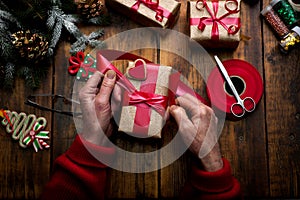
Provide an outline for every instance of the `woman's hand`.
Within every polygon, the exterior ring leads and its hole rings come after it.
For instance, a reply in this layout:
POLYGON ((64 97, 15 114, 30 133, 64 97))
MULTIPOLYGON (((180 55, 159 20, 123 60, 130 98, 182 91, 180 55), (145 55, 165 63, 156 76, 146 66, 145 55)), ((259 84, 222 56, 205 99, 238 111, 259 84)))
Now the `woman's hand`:
POLYGON ((223 163, 219 147, 217 135, 217 126, 218 120, 211 108, 207 106, 202 103, 196 98, 188 94, 176 98, 177 105, 172 105, 170 108, 170 113, 175 119, 178 125, 180 133, 185 143, 189 145, 189 150, 200 158, 205 170, 208 171, 217 171, 223 167, 223 163))
POLYGON ((80 89, 79 96, 80 104, 83 115, 83 131, 82 135, 84 139, 96 145, 105 146, 108 140, 107 138, 112 134, 112 126, 111 121, 112 115, 112 111, 110 103, 110 98, 114 88, 116 81, 116 75, 114 71, 110 70, 103 76, 99 71, 95 72, 93 76, 89 79, 84 87, 80 89))

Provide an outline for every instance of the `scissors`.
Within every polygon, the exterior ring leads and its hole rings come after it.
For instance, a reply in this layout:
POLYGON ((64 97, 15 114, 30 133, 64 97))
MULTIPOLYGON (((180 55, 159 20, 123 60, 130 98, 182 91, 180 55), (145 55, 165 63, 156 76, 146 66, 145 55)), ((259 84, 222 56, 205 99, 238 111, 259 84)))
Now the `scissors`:
POLYGON ((229 85, 232 91, 237 102, 232 104, 231 107, 231 113, 236 117, 243 117, 246 111, 247 112, 252 112, 255 110, 256 104, 252 97, 246 97, 243 99, 241 99, 236 89, 227 72, 224 66, 219 58, 215 55, 214 57, 217 63, 217 65, 222 73, 226 81, 229 85))

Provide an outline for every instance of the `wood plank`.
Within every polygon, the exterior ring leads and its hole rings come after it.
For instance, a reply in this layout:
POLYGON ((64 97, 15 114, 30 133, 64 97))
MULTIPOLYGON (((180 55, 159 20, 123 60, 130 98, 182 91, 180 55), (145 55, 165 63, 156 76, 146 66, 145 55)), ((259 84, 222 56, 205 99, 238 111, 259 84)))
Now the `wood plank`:
MULTIPOLYGON (((222 59, 238 58, 245 60, 253 64, 264 78, 265 84, 265 94, 256 111, 243 120, 235 122, 226 121, 220 141, 223 156, 229 160, 232 166, 233 173, 241 183, 244 195, 250 199, 260 197, 289 198, 299 198, 299 171, 300 161, 299 156, 300 109, 299 104, 300 79, 299 49, 293 51, 288 55, 282 55, 277 48, 277 40, 270 28, 259 16, 261 8, 259 3, 251 7, 242 2, 242 34, 250 36, 252 40, 246 41, 241 41, 239 46, 235 51, 223 50, 209 50, 210 55, 218 54, 222 59)), ((73 141, 76 131, 72 117, 38 110, 23 104, 27 95, 31 94, 50 93, 61 94, 71 97, 74 78, 67 73, 70 43, 62 42, 56 52, 54 69, 50 68, 49 75, 38 90, 32 91, 25 86, 23 80, 18 79, 12 92, 1 90, 0 106, 5 106, 18 112, 33 113, 47 118, 48 124, 47 129, 52 132, 51 149, 35 153, 30 149, 23 150, 5 131, 4 127, 0 128, 0 163, 0 199, 37 199, 49 177, 50 168, 53 160, 67 150, 73 141)), ((152 198, 172 198, 177 196, 186 180, 189 167, 190 154, 188 153, 169 166, 155 172, 138 174, 121 172, 116 170, 110 170, 109 197, 118 199, 131 198, 141 199, 152 198)), ((134 52, 154 61, 173 66, 176 70, 180 70, 197 92, 205 93, 203 80, 192 66, 188 65, 185 60, 168 52, 144 50, 134 52)), ((169 121, 164 131, 162 140, 158 143, 136 139, 117 133, 114 142, 123 149, 139 152, 159 149, 170 141, 177 132, 175 121, 169 121)), ((138 27, 142 27, 127 18, 109 10, 112 15, 113 24, 105 29, 104 39, 109 38, 118 33, 138 27)), ((188 25, 186 17, 186 1, 182 1, 182 6, 179 20, 173 29, 188 35, 188 25)), ((65 105, 61 102, 55 103, 48 99, 39 101, 42 104, 70 110, 70 105, 65 105)), ((81 30, 87 34, 99 28, 95 26, 83 26, 81 30)), ((118 46, 127 45, 133 38, 124 38, 124 42, 118 46)), ((133 167, 140 165, 136 160, 129 164, 133 167)), ((264 7, 270 2, 265 0, 261 3, 264 7)), ((156 47, 165 45, 161 39, 156 47)), ((174 44, 167 44, 178 48, 175 40, 174 44)), ((124 71, 124 67, 120 66, 120 70, 124 71)), ((205 72, 206 76, 210 72, 205 72)), ((120 166, 124 165, 119 162, 120 166)))
MULTIPOLYGON (((108 198, 114 198, 118 199, 127 198, 158 198, 158 172, 144 173, 128 173, 120 171, 113 169, 111 169, 109 173, 110 180, 108 184, 108 198)), ((124 133, 114 133, 115 135, 113 141, 116 145, 125 150, 132 152, 141 152, 152 151, 156 149, 156 145, 151 143, 152 142, 143 141, 143 139, 137 139, 124 135, 124 133)), ((104 27, 105 33, 104 37, 101 39, 108 39, 114 36, 115 34, 135 28, 140 27, 139 25, 133 22, 125 17, 118 14, 113 11, 109 11, 111 15, 113 23, 108 27, 104 27)), ((133 52, 150 60, 157 61, 157 55, 156 50, 138 50, 133 52)), ((140 35, 132 35, 127 38, 123 38, 125 41, 114 45, 112 49, 121 49, 124 47, 130 47, 130 42, 134 40, 136 37, 140 37, 140 35)), ((137 167, 144 164, 134 160, 128 164, 132 167, 137 167)), ((81 30, 89 32, 96 29, 96 27, 86 27, 81 30)), ((125 163, 117 160, 116 161, 120 168, 124 167, 128 167, 125 163)), ((126 72, 124 66, 119 65, 117 66, 122 72, 126 72)))
MULTIPOLYGON (((270 179, 270 197, 293 198, 299 198, 300 196, 299 186, 300 182, 299 177, 300 172, 299 169, 300 163, 299 156, 300 150, 299 146, 300 142, 299 138, 300 128, 299 117, 300 105, 299 107, 300 98, 299 94, 300 88, 300 64, 299 60, 300 50, 299 48, 294 50, 287 55, 282 54, 278 48, 278 42, 270 27, 264 22, 263 29, 264 45, 265 49, 264 58, 266 89, 266 117, 266 128, 268 132, 268 144, 270 179)), ((269 3, 264 0, 264 7, 269 3)))
MULTIPOLYGON (((234 122, 226 121, 220 143, 223 154, 230 161, 232 165, 234 175, 240 180, 245 196, 259 196, 268 195, 268 179, 266 147, 266 137, 264 123, 264 106, 261 102, 258 108, 254 114, 239 122, 234 122), (259 167, 260 169, 257 174, 253 176, 252 172, 259 167), (246 133, 256 133, 258 132, 262 133, 259 136, 246 133), (259 160, 259 162, 254 162, 255 158, 259 160), (254 128, 252 125, 253 123, 257 124, 254 128), (251 145, 255 145, 255 148, 251 148, 251 145), (249 163, 249 159, 254 161, 249 163), (251 144, 248 147, 247 143, 251 144), (260 185, 258 189, 257 185, 260 185)), ((237 49, 233 51, 221 49, 222 50, 207 50, 211 55, 218 54, 222 59, 237 58, 246 60, 256 66, 260 73, 263 74, 262 62, 261 57, 262 51, 261 47, 262 41, 259 34, 260 30, 255 27, 260 27, 259 14, 259 5, 251 7, 242 3, 242 27, 243 33, 253 38, 249 41, 242 41, 237 49), (252 23, 246 23, 250 20, 256 18, 256 20, 252 23), (250 51, 253 49, 257 49, 254 51, 250 51)), ((172 174, 176 167, 172 166, 162 171, 161 182, 162 187, 168 183, 166 187, 161 190, 163 197, 169 197, 175 195, 170 183, 178 184, 178 182, 174 183, 169 173, 172 174)), ((199 80, 199 74, 192 70, 182 69, 184 71, 189 71, 189 79, 188 79, 197 90, 203 88, 203 80, 199 80)), ((184 22, 182 26, 179 21, 179 27, 186 27, 184 22)), ((178 167, 183 167, 185 163, 181 163, 178 167)), ((204 79, 208 72, 203 72, 204 79)), ((168 57, 169 62, 175 59, 168 57)), ((183 32, 187 30, 179 28, 178 29, 183 32)), ((181 16, 180 19, 185 19, 185 16, 181 16)), ((163 58, 161 58, 161 62, 163 62, 163 58)))
MULTIPOLYGON (((184 154, 178 159, 172 163, 168 166, 160 170, 160 198, 173 198, 178 197, 187 179, 189 169, 190 158, 188 154, 184 154)), ((160 64, 168 66, 172 66, 176 70, 182 73, 182 76, 186 78, 194 88, 199 82, 197 78, 193 77, 193 73, 191 73, 188 66, 191 66, 185 59, 189 57, 186 51, 187 44, 183 41, 179 41, 177 40, 172 42, 167 38, 171 35, 166 35, 165 37, 161 37, 160 42, 160 49, 173 49, 173 52, 177 52, 181 50, 184 57, 180 57, 174 53, 161 50, 160 53, 160 64)), ((187 5, 187 1, 181 1, 180 15, 176 24, 172 30, 177 31, 184 34, 188 35, 187 5)), ((175 120, 171 118, 171 121, 167 123, 165 128, 163 140, 163 144, 168 144, 176 136, 177 132, 177 126, 175 120)), ((168 158, 168 155, 163 154, 160 156, 168 158)), ((173 151, 176 152, 179 150, 174 147, 173 151)))
MULTIPOLYGON (((58 46, 55 57, 54 70, 54 85, 53 94, 62 95, 68 98, 72 98, 72 93, 75 77, 70 75, 67 69, 69 65, 69 61, 68 60, 70 56, 69 51, 70 47, 70 43, 66 42, 61 42, 58 46)), ((75 125, 74 124, 73 117, 65 115, 58 113, 53 113, 53 139, 52 162, 59 156, 67 150, 72 143, 75 137, 76 133, 75 125)), ((54 109, 70 111, 72 110, 72 104, 66 104, 62 101, 58 101, 52 104, 54 109)))
MULTIPOLYGON (((265 149, 266 135, 264 125, 264 106, 262 101, 254 113, 241 121, 235 122, 226 121, 220 140, 221 148, 224 157, 226 157, 231 163, 234 176, 237 177, 240 182, 245 196, 256 197, 268 195, 268 178, 267 159, 265 149), (260 169, 255 175, 251 172, 258 168, 260 169), (261 133, 255 135, 252 133, 261 133), (255 160, 259 160, 259 162, 255 162, 255 160), (257 124, 254 126, 251 124, 257 124)), ((241 41, 237 49, 232 52, 218 52, 224 60, 226 59, 236 58, 244 60, 252 64, 257 68, 261 75, 263 75, 262 61, 260 60, 262 52, 260 34, 258 34, 260 25, 259 17, 259 4, 252 7, 242 3, 241 8, 242 30, 242 34, 249 36, 252 39, 248 41, 241 41), (250 21, 252 23, 246 23, 250 21)))
MULTIPOLYGON (((255 111, 255 112, 238 122, 226 121, 220 140, 221 147, 223 155, 229 160, 232 165, 232 170, 235 177, 240 181, 244 195, 251 198, 260 197, 264 197, 269 195, 268 180, 268 164, 266 148, 267 134, 265 130, 264 117, 265 114, 264 109, 264 96, 255 111)), ((262 49, 262 41, 260 28, 261 22, 259 17, 260 13, 260 5, 250 6, 242 2, 241 7, 241 12, 242 26, 241 33, 252 38, 248 41, 241 41, 237 49, 231 53, 224 53, 222 57, 226 59, 236 58, 244 60, 252 64, 259 72, 263 79, 264 70, 261 58, 263 54, 262 49)))
MULTIPOLYGON (((1 147, 0 154, 0 159, 1 163, 0 168, 0 180, 1 184, 0 189, 0 199, 37 199, 42 192, 44 184, 48 181, 50 168, 50 156, 51 150, 46 150, 37 152, 36 154, 32 146, 26 149, 19 146, 19 143, 11 138, 11 135, 7 134, 3 126, 1 124, 0 135, 1 138, 0 143, 1 147)), ((45 112, 34 108, 24 104, 26 97, 31 94, 46 93, 50 93, 52 88, 52 68, 49 66, 48 76, 41 82, 41 87, 34 91, 24 85, 24 80, 18 79, 16 80, 14 88, 10 91, 4 90, 1 89, 1 94, 0 105, 8 108, 9 110, 19 112, 17 113, 24 112, 27 114, 34 114, 38 117, 42 116, 46 118, 48 123, 46 129, 50 131, 50 138, 51 136, 51 113, 45 112)), ((51 107, 51 101, 44 99, 38 99, 37 101, 39 104, 51 107)))

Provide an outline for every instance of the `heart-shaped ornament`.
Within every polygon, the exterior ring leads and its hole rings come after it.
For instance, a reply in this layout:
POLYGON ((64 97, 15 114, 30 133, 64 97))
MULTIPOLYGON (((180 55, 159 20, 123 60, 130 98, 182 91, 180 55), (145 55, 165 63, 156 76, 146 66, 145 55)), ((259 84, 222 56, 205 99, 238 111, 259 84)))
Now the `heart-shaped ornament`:
POLYGON ((146 62, 145 61, 141 59, 136 59, 133 64, 128 67, 126 71, 127 77, 132 79, 142 81, 146 80, 147 76, 146 62))

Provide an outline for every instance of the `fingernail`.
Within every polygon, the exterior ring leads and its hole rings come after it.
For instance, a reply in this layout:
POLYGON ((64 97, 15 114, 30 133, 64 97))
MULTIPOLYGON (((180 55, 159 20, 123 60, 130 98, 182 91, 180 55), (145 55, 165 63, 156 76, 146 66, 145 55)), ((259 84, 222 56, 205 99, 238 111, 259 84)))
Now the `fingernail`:
POLYGON ((170 112, 172 112, 178 107, 176 105, 172 105, 170 108, 170 112))
POLYGON ((116 75, 115 71, 111 70, 109 70, 106 74, 107 78, 112 79, 114 79, 116 75))
POLYGON ((178 99, 175 99, 176 106, 177 105, 179 105, 179 103, 178 99))

